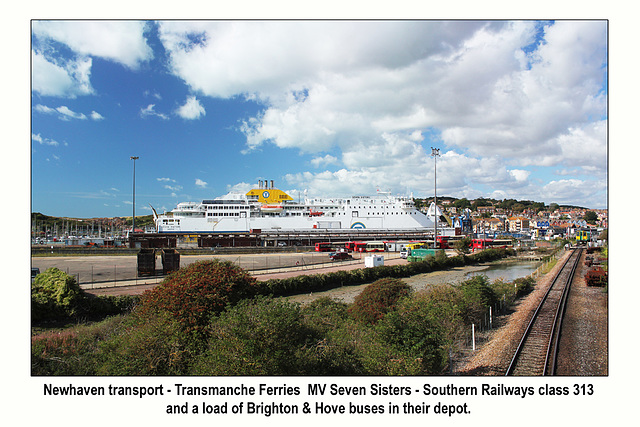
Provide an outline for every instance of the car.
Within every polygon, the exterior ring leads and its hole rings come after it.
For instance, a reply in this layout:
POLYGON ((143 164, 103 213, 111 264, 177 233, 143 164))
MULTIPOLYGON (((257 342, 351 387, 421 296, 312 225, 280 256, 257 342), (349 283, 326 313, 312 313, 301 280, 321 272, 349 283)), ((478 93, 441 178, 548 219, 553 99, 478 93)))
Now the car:
POLYGON ((400 253, 400 257, 403 259, 407 259, 407 257, 411 255, 411 249, 409 248, 404 248, 400 253))
POLYGON ((352 257, 349 253, 345 252, 338 252, 330 254, 330 259, 334 261, 339 260, 348 260, 352 259, 352 257))

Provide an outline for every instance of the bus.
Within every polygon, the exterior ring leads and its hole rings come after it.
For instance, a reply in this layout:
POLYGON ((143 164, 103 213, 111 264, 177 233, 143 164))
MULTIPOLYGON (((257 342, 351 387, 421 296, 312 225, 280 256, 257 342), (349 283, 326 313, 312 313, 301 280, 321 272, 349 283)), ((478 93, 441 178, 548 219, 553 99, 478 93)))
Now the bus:
POLYGON ((413 242, 406 245, 405 244, 405 248, 412 249, 410 250, 426 247, 426 242, 413 242))
POLYGON ((373 241, 371 242, 366 242, 366 248, 365 246, 366 252, 384 252, 385 250, 385 243, 381 241, 373 241))
POLYGON ((344 247, 347 251, 351 252, 355 251, 355 245, 359 242, 352 241, 348 241, 344 243, 344 247))
POLYGON ((367 243, 365 242, 354 242, 353 247, 353 251, 356 252, 366 252, 366 247, 367 243))
POLYGON ((361 242, 347 242, 349 243, 353 243, 353 249, 349 249, 356 252, 385 252, 385 243, 381 241, 361 242))
POLYGON ((449 244, 449 238, 446 236, 438 236, 437 239, 437 248, 442 249, 449 249, 451 248, 449 244))
POLYGON ((332 251, 332 244, 329 242, 321 242, 315 244, 315 251, 320 252, 328 252, 332 251))
POLYGON ((505 240, 483 239, 480 238, 472 240, 472 250, 480 249, 479 250, 490 248, 505 248, 512 243, 510 240, 505 240))

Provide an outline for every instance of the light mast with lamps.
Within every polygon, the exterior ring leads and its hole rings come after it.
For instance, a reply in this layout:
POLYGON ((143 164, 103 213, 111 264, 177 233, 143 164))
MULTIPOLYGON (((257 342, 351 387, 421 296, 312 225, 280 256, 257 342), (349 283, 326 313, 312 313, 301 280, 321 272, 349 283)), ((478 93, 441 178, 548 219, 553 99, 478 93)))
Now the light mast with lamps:
POLYGON ((137 156, 131 156, 130 159, 133 160, 133 207, 132 228, 132 233, 135 233, 135 161, 140 158, 137 156))
POLYGON ((437 208, 437 173, 436 171, 437 159, 440 155, 440 149, 431 147, 432 153, 431 151, 431 156, 434 157, 434 249, 438 248, 437 247, 437 225, 438 221, 437 208))

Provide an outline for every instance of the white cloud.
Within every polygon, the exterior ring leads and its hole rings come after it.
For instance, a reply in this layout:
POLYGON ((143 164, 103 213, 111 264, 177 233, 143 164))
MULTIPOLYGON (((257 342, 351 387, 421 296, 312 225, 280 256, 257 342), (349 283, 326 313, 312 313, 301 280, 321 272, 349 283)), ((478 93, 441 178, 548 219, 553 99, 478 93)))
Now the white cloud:
POLYGON ((310 162, 313 166, 317 168, 324 165, 336 164, 338 163, 338 159, 334 156, 328 154, 323 157, 317 157, 313 158, 310 162))
POLYGON ((90 115, 91 119, 96 121, 103 120, 104 118, 101 114, 95 111, 92 111, 90 115))
POLYGON ((85 120, 89 118, 96 121, 105 119, 102 115, 95 111, 92 111, 88 117, 83 113, 73 111, 66 106, 61 106, 56 108, 52 108, 41 104, 37 104, 34 108, 35 111, 44 114, 56 115, 60 120, 67 121, 74 119, 81 120, 85 120))
POLYGON ((159 93, 150 91, 149 90, 145 90, 142 94, 146 97, 150 96, 155 98, 159 100, 162 100, 162 96, 159 93))
POLYGON ((175 180, 167 177, 160 177, 162 178, 157 178, 156 177, 157 181, 164 182, 176 182, 175 180))
POLYGON ((204 108, 194 95, 190 97, 188 97, 184 105, 180 106, 176 111, 176 115, 177 114, 184 119, 192 120, 197 119, 205 115, 206 113, 204 108))
POLYGON ((144 33, 147 24, 143 21, 117 20, 119 21, 93 20, 91 21, 32 21, 32 32, 42 43, 54 41, 65 45, 80 56, 90 57, 88 56, 98 57, 119 63, 131 69, 137 69, 141 63, 148 61, 153 58, 153 52, 147 43, 144 33))
POLYGON ((34 134, 32 133, 31 139, 36 142, 42 145, 58 146, 59 144, 57 141, 46 138, 44 138, 39 134, 34 134))
POLYGON ((60 114, 60 118, 63 120, 77 119, 82 120, 86 120, 87 116, 81 113, 77 113, 71 110, 67 107, 65 106, 61 106, 56 109, 56 111, 60 114))
POLYGON ((564 180, 552 181, 542 187, 542 191, 546 200, 551 200, 557 203, 563 204, 575 204, 588 207, 593 203, 593 200, 601 198, 606 191, 606 182, 602 181, 590 181, 574 179, 562 179, 564 180))
POLYGON ((33 91, 45 96, 56 96, 61 97, 74 98, 80 95, 88 95, 94 92, 90 82, 90 70, 92 62, 91 58, 81 58, 69 60, 59 59, 50 59, 35 51, 32 51, 32 85, 33 91))
POLYGON ((164 120, 168 120, 169 118, 168 116, 162 113, 155 111, 155 104, 150 104, 146 107, 140 109, 140 116, 144 118, 152 116, 155 116, 160 118, 164 120))
POLYGON ((606 171, 606 21, 560 21, 543 25, 533 21, 458 21, 446 22, 424 21, 345 22, 317 21, 264 21, 186 22, 172 21, 159 24, 159 36, 169 56, 170 70, 185 82, 191 91, 218 98, 244 97, 264 106, 260 112, 242 123, 241 130, 246 136, 246 154, 266 143, 314 154, 309 162, 315 167, 341 163, 345 168, 335 172, 288 174, 287 182, 326 194, 362 192, 379 184, 428 193, 432 164, 421 144, 443 147, 439 180, 450 195, 483 195, 494 190, 512 197, 544 195, 537 173, 535 183, 529 168, 571 168, 594 172, 602 180, 606 171))
POLYGON ((164 185, 164 188, 176 192, 174 191, 178 191, 182 190, 183 187, 179 185, 173 186, 168 185, 164 185))
POLYGON ((140 64, 153 58, 153 51, 148 45, 144 35, 146 23, 142 21, 32 21, 32 33, 35 37, 32 52, 32 85, 33 91, 46 96, 54 96, 70 98, 95 93, 90 81, 93 56, 119 63, 131 69, 138 69, 140 64), (71 55, 63 55, 55 44, 60 43, 71 49, 71 55))
POLYGON ((200 179, 196 179, 195 181, 195 185, 201 188, 206 188, 208 184, 208 183, 200 179))

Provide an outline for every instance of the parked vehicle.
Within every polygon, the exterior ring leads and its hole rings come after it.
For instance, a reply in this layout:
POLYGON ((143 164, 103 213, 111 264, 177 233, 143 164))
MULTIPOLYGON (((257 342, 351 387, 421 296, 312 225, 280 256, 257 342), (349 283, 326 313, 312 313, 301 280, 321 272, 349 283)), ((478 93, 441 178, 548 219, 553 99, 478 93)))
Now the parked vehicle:
POLYGON ((328 252, 332 250, 332 244, 329 242, 321 242, 315 244, 315 251, 320 252, 328 252))
POLYGON ((330 259, 334 261, 341 260, 348 260, 352 259, 352 255, 345 251, 339 251, 330 255, 330 259))

